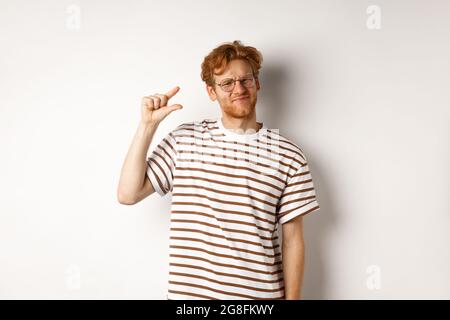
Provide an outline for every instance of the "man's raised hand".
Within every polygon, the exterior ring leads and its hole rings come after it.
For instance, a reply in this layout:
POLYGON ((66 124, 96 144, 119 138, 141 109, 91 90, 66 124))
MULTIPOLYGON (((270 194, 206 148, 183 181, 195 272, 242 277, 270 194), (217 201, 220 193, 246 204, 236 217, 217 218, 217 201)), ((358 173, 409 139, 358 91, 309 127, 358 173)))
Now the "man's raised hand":
POLYGON ((182 109, 182 105, 178 104, 174 104, 169 106, 167 104, 169 99, 173 97, 179 90, 180 88, 179 89, 178 85, 164 94, 155 94, 143 97, 141 105, 142 105, 142 113, 141 111, 142 119, 143 124, 150 124, 157 125, 170 113, 175 110, 182 109))

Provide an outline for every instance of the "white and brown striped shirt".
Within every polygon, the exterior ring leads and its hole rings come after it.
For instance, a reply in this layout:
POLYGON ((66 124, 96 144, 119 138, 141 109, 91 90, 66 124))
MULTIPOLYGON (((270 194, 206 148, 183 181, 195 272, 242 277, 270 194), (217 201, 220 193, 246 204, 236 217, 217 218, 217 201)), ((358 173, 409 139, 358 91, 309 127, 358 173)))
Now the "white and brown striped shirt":
POLYGON ((297 216, 319 210, 311 174, 303 151, 294 143, 274 130, 266 128, 260 121, 262 128, 256 132, 242 134, 225 128, 220 117, 211 119, 183 123, 166 135, 147 159, 147 174, 156 192, 162 196, 172 191, 169 249, 169 279, 167 299, 284 299, 284 287, 280 241, 278 234, 278 223, 283 224, 297 216))

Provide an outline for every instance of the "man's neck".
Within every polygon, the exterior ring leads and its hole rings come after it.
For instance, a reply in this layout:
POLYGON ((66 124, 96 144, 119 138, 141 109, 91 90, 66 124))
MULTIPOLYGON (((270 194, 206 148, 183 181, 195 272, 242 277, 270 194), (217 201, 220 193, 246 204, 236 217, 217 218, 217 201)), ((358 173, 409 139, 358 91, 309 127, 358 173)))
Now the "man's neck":
POLYGON ((262 125, 256 122, 256 116, 254 113, 252 117, 244 118, 238 118, 232 117, 222 113, 221 119, 223 125, 226 129, 231 130, 237 133, 243 134, 247 134, 257 132, 261 129, 262 125))

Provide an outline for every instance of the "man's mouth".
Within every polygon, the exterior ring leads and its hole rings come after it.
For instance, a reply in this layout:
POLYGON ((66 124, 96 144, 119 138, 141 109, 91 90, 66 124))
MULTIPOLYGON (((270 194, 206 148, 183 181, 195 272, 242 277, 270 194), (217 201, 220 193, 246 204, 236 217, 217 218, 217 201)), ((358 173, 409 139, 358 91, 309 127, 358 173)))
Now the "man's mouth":
POLYGON ((243 100, 248 99, 248 96, 242 96, 244 97, 239 97, 235 99, 231 100, 234 101, 239 101, 243 100))

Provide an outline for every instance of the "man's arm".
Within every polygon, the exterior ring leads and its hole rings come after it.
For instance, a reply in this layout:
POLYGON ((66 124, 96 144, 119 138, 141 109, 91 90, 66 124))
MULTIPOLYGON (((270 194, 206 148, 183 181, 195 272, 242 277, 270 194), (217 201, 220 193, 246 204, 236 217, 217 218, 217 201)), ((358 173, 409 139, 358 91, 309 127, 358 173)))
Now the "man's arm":
POLYGON ((140 123, 131 145, 126 156, 122 169, 117 192, 118 201, 122 204, 132 205, 140 201, 147 196, 154 192, 153 188, 146 177, 147 164, 146 159, 146 155, 157 127, 157 125, 148 125, 140 123))
POLYGON ((175 104, 170 106, 167 105, 168 100, 174 96, 178 92, 180 88, 176 86, 165 94, 157 94, 143 97, 141 104, 141 121, 125 159, 122 169, 117 192, 118 201, 122 204, 135 204, 154 192, 153 187, 146 176, 147 166, 146 156, 151 142, 159 124, 168 114, 183 107, 179 104, 175 104))
POLYGON ((282 255, 285 291, 285 300, 297 300, 301 299, 301 293, 303 282, 305 249, 303 235, 303 216, 298 216, 293 219, 283 224, 282 228, 282 255))

